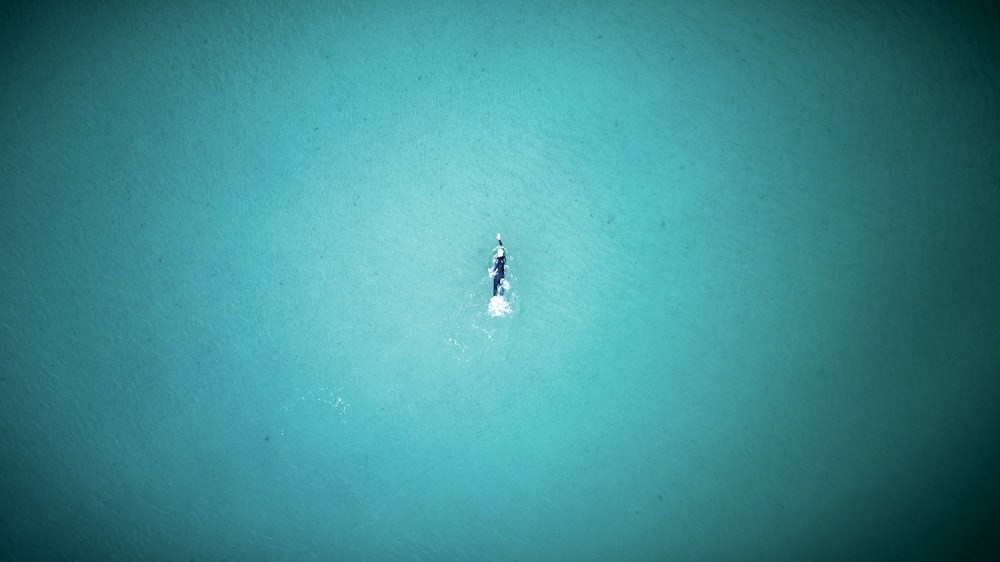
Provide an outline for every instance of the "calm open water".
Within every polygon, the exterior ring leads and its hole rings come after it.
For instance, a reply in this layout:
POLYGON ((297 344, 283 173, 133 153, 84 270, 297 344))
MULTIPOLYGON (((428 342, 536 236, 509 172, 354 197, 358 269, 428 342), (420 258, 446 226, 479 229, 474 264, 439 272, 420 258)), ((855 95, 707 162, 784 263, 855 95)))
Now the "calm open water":
POLYGON ((1000 208, 1000 16, 979 4, 754 2, 516 3, 231 2, 119 3, 102 8, 36 3, 0 8, 0 557, 10 560, 952 560, 996 556, 1000 408, 997 237, 1000 208), (488 268, 499 230, 507 247, 511 315, 490 317, 488 268))

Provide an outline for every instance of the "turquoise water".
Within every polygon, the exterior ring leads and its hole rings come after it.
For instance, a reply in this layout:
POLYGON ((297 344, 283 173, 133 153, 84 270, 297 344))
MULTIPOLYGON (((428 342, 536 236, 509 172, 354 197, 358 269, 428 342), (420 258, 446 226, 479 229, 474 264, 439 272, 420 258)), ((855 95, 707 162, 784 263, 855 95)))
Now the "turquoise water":
POLYGON ((1000 211, 999 15, 979 7, 833 5, 698 3, 446 3, 441 4, 298 2, 283 7, 193 2, 171 7, 7 7, 0 18, 0 183, 0 464, 0 557, 12 560, 949 560, 995 556, 1000 459, 994 440, 1000 395, 996 236, 1000 211), (499 230, 507 247, 512 315, 491 318, 488 268, 499 230))

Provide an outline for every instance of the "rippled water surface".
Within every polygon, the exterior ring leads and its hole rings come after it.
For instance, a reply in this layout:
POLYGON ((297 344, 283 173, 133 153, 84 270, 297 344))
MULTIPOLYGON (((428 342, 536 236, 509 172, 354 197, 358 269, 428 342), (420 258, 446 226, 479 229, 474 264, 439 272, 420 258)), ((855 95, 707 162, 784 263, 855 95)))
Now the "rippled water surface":
POLYGON ((0 556, 11 559, 288 560, 856 560, 989 558, 1000 462, 991 434, 999 419, 996 229, 1000 207, 997 13, 978 7, 690 3, 374 5, 370 3, 299 2, 266 8, 258 3, 56 8, 37 3, 4 9, 0 21, 3 115, 0 136, 0 424, 3 435, 0 556), (489 269, 499 230, 508 253, 508 314, 491 315, 489 269))

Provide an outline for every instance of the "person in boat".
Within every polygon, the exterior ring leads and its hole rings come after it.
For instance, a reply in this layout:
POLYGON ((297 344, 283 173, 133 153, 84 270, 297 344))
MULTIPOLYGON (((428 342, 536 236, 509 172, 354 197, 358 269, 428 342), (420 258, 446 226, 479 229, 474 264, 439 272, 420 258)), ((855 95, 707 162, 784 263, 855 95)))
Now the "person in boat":
POLYGON ((489 274, 493 277, 493 296, 503 296, 507 285, 504 279, 505 275, 505 265, 506 259, 505 250, 501 238, 501 234, 497 232, 497 240, 500 246, 489 274))

